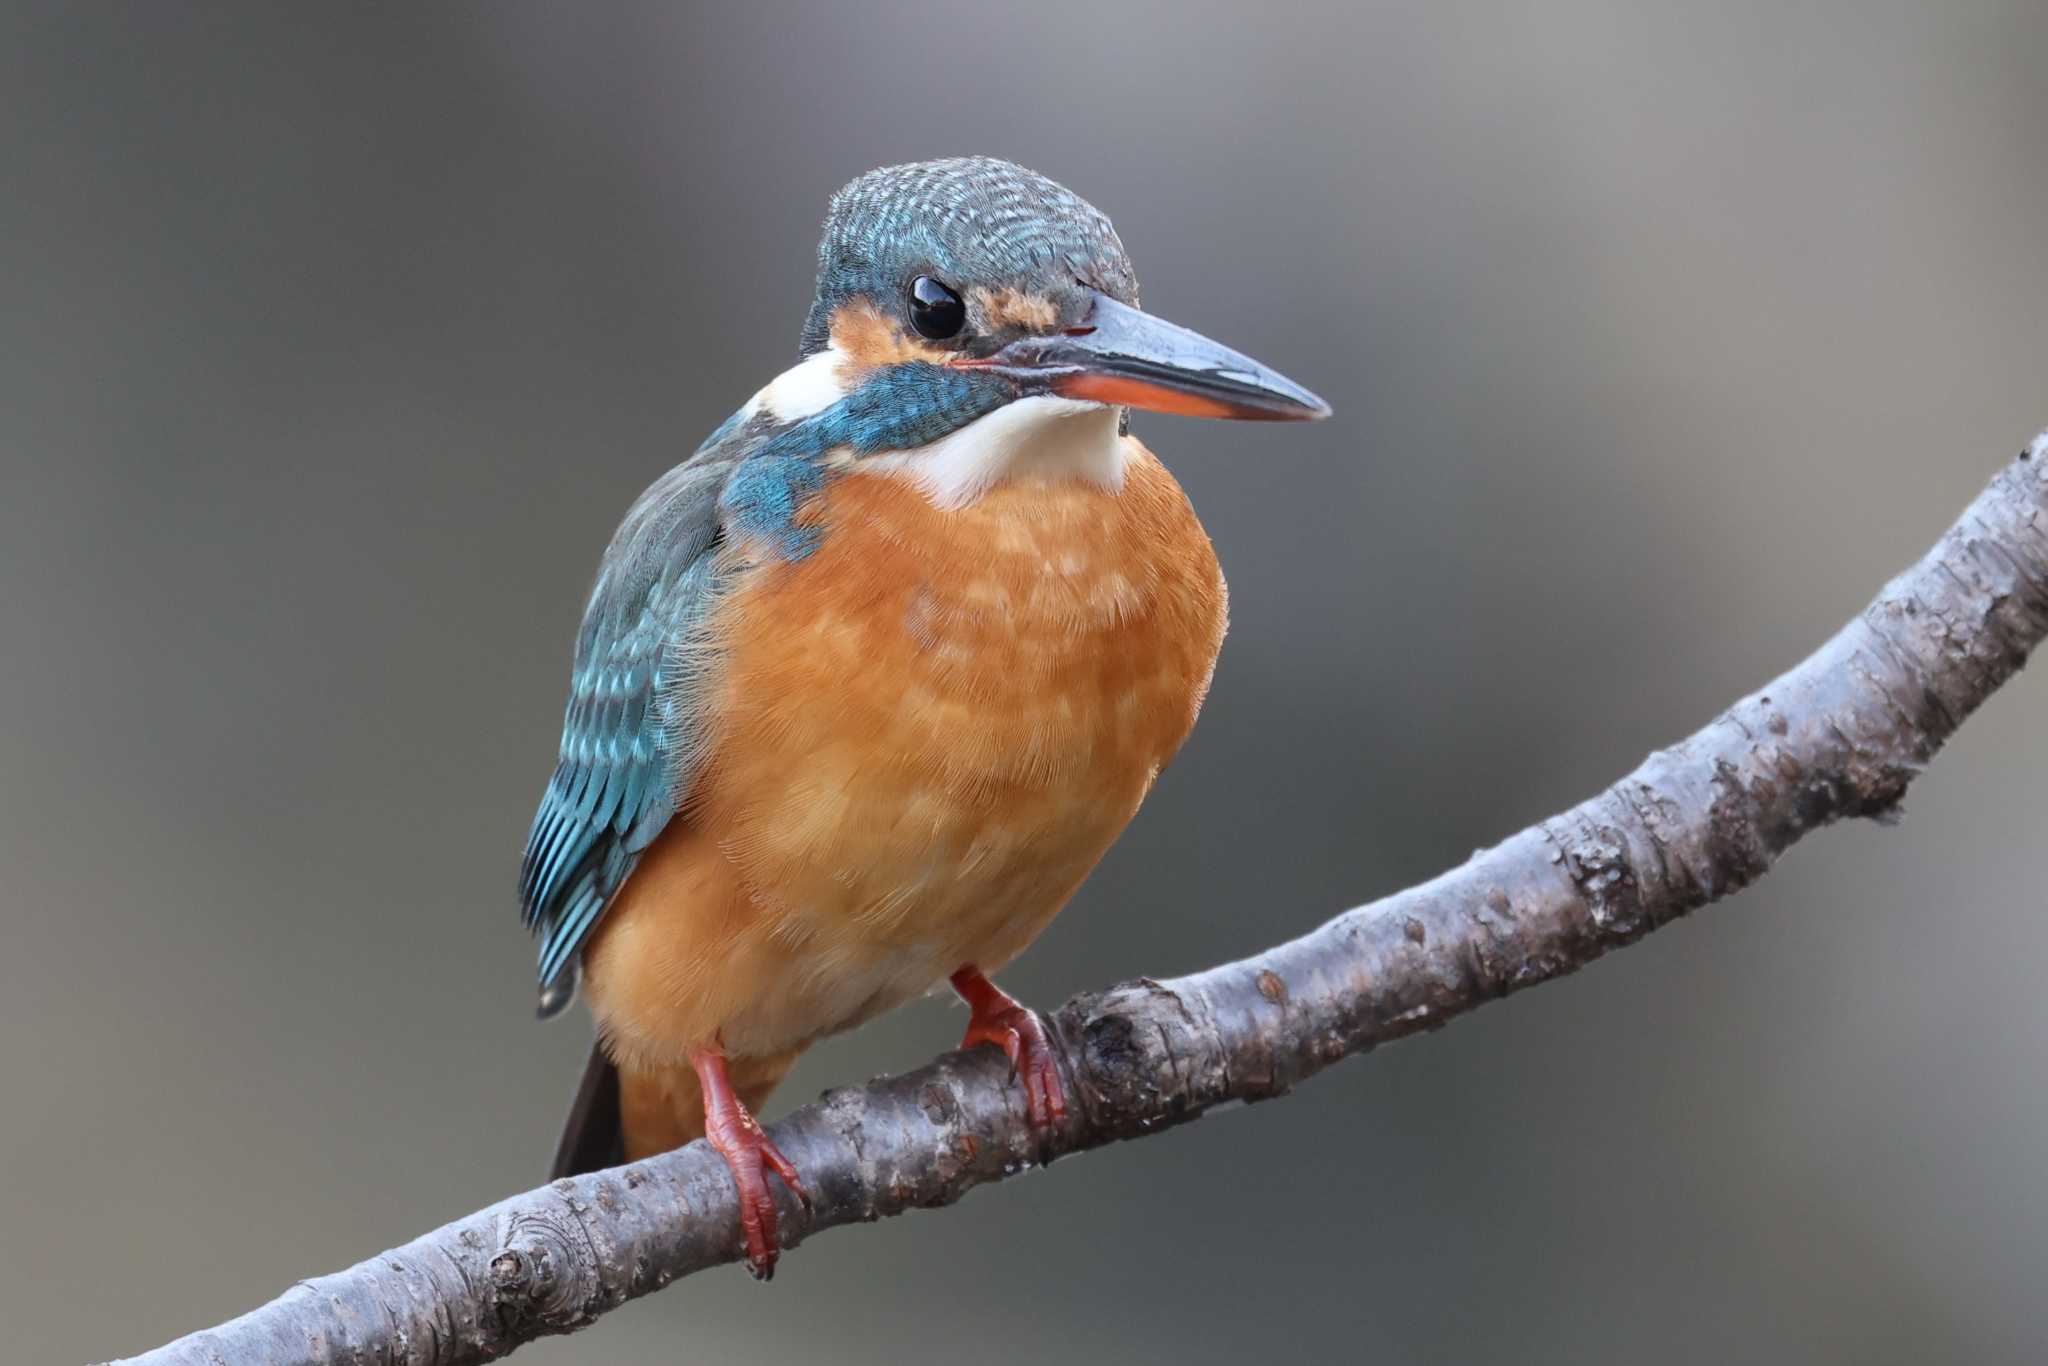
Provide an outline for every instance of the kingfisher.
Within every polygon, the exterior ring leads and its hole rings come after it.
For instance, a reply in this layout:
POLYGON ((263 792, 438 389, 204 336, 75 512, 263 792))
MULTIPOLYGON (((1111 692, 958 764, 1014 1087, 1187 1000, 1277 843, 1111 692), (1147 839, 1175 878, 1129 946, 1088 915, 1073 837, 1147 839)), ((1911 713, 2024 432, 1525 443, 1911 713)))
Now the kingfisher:
POLYGON ((556 1154, 555 1176, 579 1174, 708 1138, 736 1182, 749 1267, 766 1279, 780 1248, 770 1174, 807 1201, 800 1176, 753 1116, 805 1047, 949 983, 971 1011, 962 1046, 1001 1047, 1034 1127, 1058 1126, 1067 1103, 1042 1020, 990 980, 1044 930, 1121 833, 1197 719, 1226 627, 1226 588, 1213 547, 1178 483, 1127 427, 1130 409, 1231 419, 1322 419, 1329 406, 1263 364, 1140 310, 1132 265, 1107 216, 1052 180, 1005 161, 973 156, 886 167, 858 177, 831 198, 797 363, 759 391, 633 503, 605 552, 578 633, 558 761, 530 831, 519 884, 525 922, 539 936, 539 1015, 558 1015, 582 988, 597 1038, 556 1154))

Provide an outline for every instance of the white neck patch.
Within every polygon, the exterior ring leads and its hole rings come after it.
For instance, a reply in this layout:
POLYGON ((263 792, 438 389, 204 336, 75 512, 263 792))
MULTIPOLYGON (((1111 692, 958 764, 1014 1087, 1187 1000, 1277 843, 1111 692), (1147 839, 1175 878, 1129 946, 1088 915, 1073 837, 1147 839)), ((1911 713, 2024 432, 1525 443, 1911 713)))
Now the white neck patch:
POLYGON ((862 458, 855 468, 911 479, 940 508, 966 507, 998 483, 1021 477, 1085 479, 1113 492, 1121 490, 1128 453, 1119 432, 1120 409, 1102 404, 1049 396, 1033 396, 1016 400, 923 447, 862 458))
POLYGON ((793 421, 814 416, 846 395, 840 376, 840 364, 843 354, 833 347, 817 352, 778 376, 754 396, 747 406, 748 414, 764 410, 777 421, 793 421))

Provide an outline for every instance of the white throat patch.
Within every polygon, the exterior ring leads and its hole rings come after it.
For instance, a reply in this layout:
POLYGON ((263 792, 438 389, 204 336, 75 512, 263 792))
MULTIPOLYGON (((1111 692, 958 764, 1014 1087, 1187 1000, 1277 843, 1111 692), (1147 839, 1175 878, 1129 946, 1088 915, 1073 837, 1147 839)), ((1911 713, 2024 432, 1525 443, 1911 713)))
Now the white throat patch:
MULTIPOLYGON (((937 507, 956 508, 970 504, 997 484, 1012 478, 1081 478, 1114 492, 1122 487, 1129 450, 1119 434, 1120 408, 1047 395, 1017 399, 922 447, 856 458, 847 468, 906 478, 917 484, 937 507)), ((753 397, 742 412, 742 420, 762 411, 783 422, 814 416, 845 396, 845 355, 836 347, 827 347, 777 377, 753 397)))
POLYGON ((935 505, 947 508, 965 507, 1001 481, 1022 477, 1085 479, 1113 492, 1121 489, 1128 454, 1119 432, 1120 410, 1114 406, 1049 396, 1034 396, 1016 400, 923 447, 862 458, 856 468, 908 478, 922 489, 935 505))

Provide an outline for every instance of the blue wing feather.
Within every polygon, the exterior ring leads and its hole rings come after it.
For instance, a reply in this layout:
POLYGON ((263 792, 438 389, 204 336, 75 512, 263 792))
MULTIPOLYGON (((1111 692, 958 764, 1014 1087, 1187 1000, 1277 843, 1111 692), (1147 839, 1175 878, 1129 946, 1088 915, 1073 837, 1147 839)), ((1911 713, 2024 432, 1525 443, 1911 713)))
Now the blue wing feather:
POLYGON ((696 661, 686 647, 714 598, 720 522, 719 500, 736 462, 717 447, 737 429, 730 423, 690 459, 669 472, 634 503, 607 551, 579 631, 556 768, 532 824, 522 865, 520 892, 525 923, 540 936, 538 968, 544 1015, 558 1011, 572 996, 575 962, 590 931, 643 852, 674 814, 694 762, 692 727, 696 661))

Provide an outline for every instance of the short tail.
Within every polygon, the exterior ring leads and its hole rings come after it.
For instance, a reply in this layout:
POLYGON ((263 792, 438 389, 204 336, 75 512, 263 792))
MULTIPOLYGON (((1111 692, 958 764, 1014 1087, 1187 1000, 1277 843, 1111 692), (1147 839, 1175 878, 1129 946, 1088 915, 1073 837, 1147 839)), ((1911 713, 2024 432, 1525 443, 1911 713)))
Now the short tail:
MULTIPOLYGON (((694 1071, 688 1064, 622 1073, 595 1042, 558 1144, 550 1180, 580 1175, 683 1146, 704 1134, 703 1094, 694 1071)), ((769 1058, 730 1058, 728 1070, 737 1097, 748 1110, 756 1114, 799 1055, 793 1052, 769 1058)))

